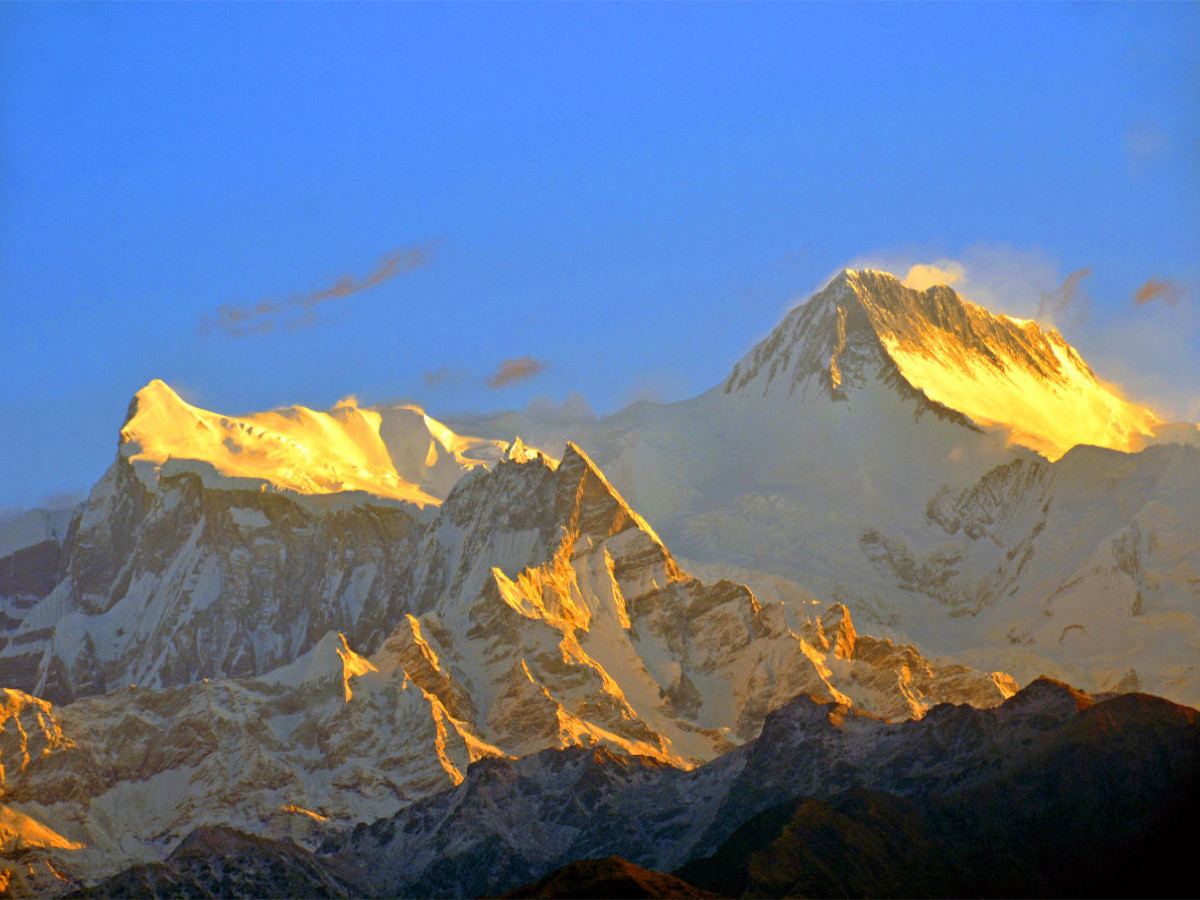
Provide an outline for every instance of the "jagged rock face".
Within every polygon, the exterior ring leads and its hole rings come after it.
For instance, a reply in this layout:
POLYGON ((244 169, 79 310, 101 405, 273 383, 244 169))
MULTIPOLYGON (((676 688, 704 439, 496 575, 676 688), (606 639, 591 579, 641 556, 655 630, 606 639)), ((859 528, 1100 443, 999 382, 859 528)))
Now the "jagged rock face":
POLYGON ((1103 690, 1151 687, 1183 702, 1200 703, 1200 670, 1194 664, 1200 625, 1195 586, 1200 567, 1194 535, 1200 534, 1200 451, 1193 447, 1163 445, 1129 455, 1088 447, 1077 448, 1053 464, 1017 460, 994 469, 960 491, 942 490, 927 502, 924 528, 907 531, 863 530, 858 540, 876 575, 932 602, 932 609, 909 609, 907 628, 930 635, 926 646, 950 651, 970 637, 984 647, 959 657, 975 665, 1004 665, 1023 678, 1036 666, 1068 672, 1103 690), (939 623, 938 609, 953 618, 939 623))
POLYGON ((192 407, 158 380, 135 395, 121 432, 116 461, 69 524, 27 521, 0 530, 0 682, 61 702, 130 685, 177 685, 205 677, 251 677, 292 660, 331 630, 347 634, 357 647, 377 647, 400 617, 391 599, 401 594, 418 522, 425 523, 460 475, 514 452, 508 442, 461 437, 413 406, 365 410, 346 402, 323 414, 297 406, 236 419, 192 407), (43 541, 29 538, 49 529, 43 541))
MULTIPOLYGON (((1039 682, 1000 711, 1018 738, 973 757, 955 750, 954 731, 969 724, 985 746, 995 741, 986 725, 946 716, 933 736, 949 751, 926 784, 917 778, 901 790, 857 785, 826 796, 800 796, 752 815, 708 854, 695 856, 676 873, 692 882, 727 896, 1184 896, 1189 890, 1178 878, 1178 864, 1189 853, 1195 805, 1200 796, 1200 732, 1195 711, 1147 695, 1131 694, 1092 704, 1092 698, 1049 682, 1039 682), (963 765, 960 779, 947 778, 956 757, 963 765)), ((933 749, 915 751, 927 758, 933 749)))
MULTIPOLYGON (((802 396, 817 390, 836 401, 847 401, 849 393, 877 380, 916 403, 915 416, 927 412, 970 429, 977 429, 968 417, 954 409, 929 400, 924 392, 904 378, 884 343, 890 336, 902 331, 910 318, 895 308, 912 299, 905 296, 898 305, 896 294, 906 291, 901 287, 868 271, 838 278, 810 301, 794 310, 736 366, 721 387, 725 395, 764 396, 785 390, 788 397, 799 390, 802 396)), ((916 301, 922 307, 931 307, 944 319, 948 310, 963 304, 933 289, 916 301)))
POLYGON ((160 859, 197 826, 230 825, 263 835, 311 843, 330 829, 392 814, 403 804, 461 782, 471 762, 502 752, 481 742, 397 665, 382 669, 353 653, 340 636, 330 635, 301 658, 261 679, 207 681, 171 689, 128 689, 58 707, 12 689, 0 695, 0 799, 13 814, 25 817, 26 857, 50 861, 61 875, 74 880, 104 877, 132 861, 160 859))
POLYGON ((482 441, 488 461, 418 410, 388 417, 350 409, 320 415, 349 456, 311 462, 299 476, 280 463, 306 456, 288 437, 318 414, 298 409, 235 421, 146 394, 132 410, 119 458, 70 527, 43 540, 0 546, 0 678, 46 698, 11 691, 0 705, 3 824, 15 836, 10 850, 46 864, 22 883, 49 892, 53 871, 96 878, 131 860, 159 860, 196 825, 232 824, 313 844, 328 828, 378 817, 462 781, 454 805, 435 798, 409 807, 415 844, 384 823, 368 830, 383 857, 419 861, 407 891, 471 890, 478 873, 527 881, 544 862, 613 852, 660 868, 720 845, 737 822, 800 791, 829 791, 864 783, 900 794, 955 790, 1044 738, 1091 701, 1042 683, 995 714, 945 709, 941 700, 996 706, 1016 687, 1007 677, 925 659, 904 637, 996 667, 1000 658, 1036 671, 1046 659, 1086 661, 1091 684, 1168 686, 1177 697, 1197 691, 1196 535, 1200 526, 1200 449, 1156 446, 1137 454, 1078 447, 1053 463, 1007 446, 1007 433, 968 417, 936 391, 972 383, 975 352, 991 378, 1035 378, 1063 391, 1092 377, 1052 334, 971 308, 942 288, 916 295, 879 276, 844 276, 744 360, 725 385, 689 403, 631 411, 592 428, 599 456, 690 555, 800 577, 821 602, 766 603, 735 580, 696 580, 582 451, 570 444, 559 465, 513 442, 482 441), (298 485, 334 491, 351 476, 421 491, 418 505, 402 505, 400 493, 297 495, 298 485), (515 803, 503 836, 464 815, 543 785, 535 804, 515 803), (235 459, 178 459, 163 448, 190 445, 228 447, 222 435, 253 457, 250 477, 235 459), (917 377, 947 347, 966 381, 917 377), (167 441, 155 441, 154 410, 174 407, 167 441), (576 748, 574 756, 513 760, 549 748, 576 748), (512 828, 542 815, 527 844, 512 828), (601 827, 586 820, 597 804, 614 814, 601 827), (642 754, 643 762, 614 765, 613 750, 642 754), (799 693, 828 702, 802 701, 770 713, 799 693), (966 769, 945 763, 946 756, 966 754, 966 769), (884 721, 922 717, 921 728, 884 721))
MULTIPOLYGON (((550 746, 603 743, 689 766, 754 736, 768 711, 801 691, 848 702, 844 687, 865 707, 898 716, 920 715, 940 689, 943 670, 955 681, 954 698, 994 705, 1016 688, 1006 680, 963 669, 936 669, 912 649, 862 642, 858 658, 845 642, 833 645, 791 630, 781 603, 763 607, 746 588, 726 581, 707 586, 685 573, 645 522, 627 506, 595 466, 570 444, 557 468, 542 459, 502 462, 494 472, 470 477, 451 493, 417 550, 409 615, 386 642, 424 689, 464 716, 483 740, 518 756, 550 746)), ((836 611, 852 634, 847 611, 836 611)))
POLYGON ((20 543, 0 558, 0 603, 5 604, 0 611, 0 623, 6 631, 18 625, 31 606, 51 591, 66 574, 66 568, 70 555, 66 548, 73 546, 79 517, 72 515, 64 532, 20 543))
MULTIPOLYGON (((393 818, 358 827, 353 832, 331 838, 320 851, 349 863, 371 859, 373 887, 379 894, 421 896, 475 896, 528 882, 556 867, 553 861, 590 857, 596 831, 607 834, 607 845, 636 844, 646 856, 646 825, 628 815, 640 794, 658 794, 678 771, 646 758, 618 756, 601 749, 572 748, 559 751, 547 751, 519 760, 489 760, 472 767, 465 782, 452 793, 444 793, 410 806, 393 818)), ((631 853, 611 852, 630 858, 631 853)))
MULTIPOLYGON (((558 895, 548 886, 564 872, 613 871, 613 863, 571 863, 619 854, 641 865, 674 871, 722 896, 791 896, 889 893, 970 896, 993 892, 1064 895, 1083 885, 1091 895, 1144 892, 1168 895, 1187 889, 1175 872, 1200 786, 1200 722, 1195 711, 1143 694, 1100 699, 1044 678, 992 711, 941 705, 923 720, 895 725, 837 705, 800 698, 772 715, 758 740, 691 772, 598 749, 549 750, 520 760, 498 758, 479 761, 457 787, 407 807, 394 816, 332 836, 315 853, 219 828, 198 828, 163 864, 134 866, 85 893, 111 895, 184 885, 192 892, 220 883, 222 893, 238 893, 253 883, 261 896, 286 879, 289 894, 338 896, 349 885, 357 895, 433 897, 494 896, 553 872, 533 888, 533 895, 558 895)), ((571 880, 562 890, 586 892, 589 881, 571 880)), ((688 886, 675 883, 669 896, 688 894, 688 886)))
POLYGON ((932 706, 944 703, 967 703, 980 709, 994 706, 992 699, 997 692, 1010 696, 1016 692, 1018 685, 1010 676, 997 672, 981 679, 979 671, 951 663, 933 664, 910 645, 898 645, 890 640, 857 634, 847 608, 837 603, 826 614, 807 623, 802 632, 814 647, 825 654, 826 666, 836 673, 836 683, 855 706, 892 720, 919 718, 932 706))
POLYGON ((26 632, 16 641, 18 631, 28 613, 65 578, 79 518, 74 516, 67 531, 61 538, 57 535, 30 543, 23 543, 0 559, 0 655, 0 667, 4 683, 32 686, 37 680, 37 670, 43 655, 42 643, 48 634, 46 630, 26 632))
POLYGON ((1043 462, 1016 458, 984 474, 977 482, 957 492, 944 487, 925 505, 925 520, 941 529, 941 538, 962 536, 970 540, 947 549, 944 544, 933 549, 914 548, 904 537, 865 527, 857 536, 860 548, 877 573, 908 591, 928 597, 954 616, 977 615, 1023 588, 1021 581, 1035 553, 1035 541, 1045 528, 1052 500, 1053 467, 1043 462))
POLYGON ((65 577, 38 603, 27 610, 0 653, 0 676, 8 684, 61 703, 128 685, 174 686, 206 678, 255 676, 293 660, 330 631, 347 633, 358 645, 379 643, 399 614, 391 604, 417 529, 413 514, 400 509, 362 506, 321 514, 277 493, 206 488, 198 476, 186 473, 162 479, 154 490, 148 489, 121 457, 94 491, 66 546, 65 577))
MULTIPOLYGON (((473 896, 501 891, 536 878, 571 860, 618 855, 649 868, 670 872, 689 859, 713 854, 738 827, 763 811, 799 797, 830 798, 847 790, 865 788, 899 797, 955 799, 1004 790, 1007 780, 1105 784, 1096 795, 1121 804, 1124 812, 1153 823, 1156 804, 1179 788, 1194 789, 1200 754, 1200 722, 1195 711, 1140 694, 1099 701, 1060 683, 1042 679, 992 711, 940 705, 923 719, 894 725, 841 705, 800 698, 771 715, 758 739, 690 773, 578 750, 549 751, 517 761, 489 760, 472 768, 461 786, 400 811, 396 816, 327 841, 322 850, 342 862, 358 862, 374 873, 376 891, 403 896, 473 896)), ((1055 797, 1040 786, 1028 796, 1052 809, 1055 797)))
MULTIPOLYGON (((428 657, 429 686, 449 708, 472 711, 471 726, 512 752, 611 738, 634 750, 693 763, 753 736, 768 709, 802 691, 843 699, 821 650, 791 626, 780 604, 761 606, 748 590, 729 581, 707 586, 684 573, 645 521, 628 506, 594 465, 572 445, 560 465, 520 448, 491 472, 480 468, 457 486, 436 514, 367 504, 321 509, 284 494, 210 487, 196 473, 162 474, 149 486, 122 454, 97 486, 56 553, 55 571, 64 577, 37 603, 24 593, 9 602, 15 616, 0 653, 0 672, 10 685, 60 703, 132 685, 175 687, 207 678, 259 676, 306 653, 328 632, 343 633, 354 647, 371 654, 399 623, 392 645, 428 657), (507 704, 525 711, 514 719, 507 704)), ((918 715, 932 694, 905 673, 876 692, 861 690, 864 676, 854 676, 858 702, 893 715, 918 715)), ((999 703, 1005 688, 982 676, 962 699, 999 703)), ((42 589, 51 581, 40 571, 12 576, 42 589)))

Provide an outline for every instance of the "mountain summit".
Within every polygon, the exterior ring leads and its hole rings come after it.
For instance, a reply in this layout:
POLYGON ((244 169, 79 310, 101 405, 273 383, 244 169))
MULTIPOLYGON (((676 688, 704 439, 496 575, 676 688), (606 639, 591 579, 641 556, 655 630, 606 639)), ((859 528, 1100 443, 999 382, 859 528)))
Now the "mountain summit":
POLYGON ((917 392, 951 416, 957 414, 977 426, 1006 428, 1012 440, 1054 460, 1079 443, 1126 451, 1139 448, 1154 432, 1159 420, 1148 410, 1128 402, 1097 380, 1088 365, 1055 329, 1043 329, 1036 322, 995 314, 962 298, 945 284, 915 291, 887 272, 844 270, 822 291, 793 311, 736 366, 722 387, 728 395, 766 395, 779 390, 809 392, 815 385, 838 401, 874 375, 906 393, 917 392))
POLYGON ((120 437, 120 453, 151 487, 159 476, 189 471, 199 474, 209 487, 265 488, 303 495, 319 495, 353 491, 423 507, 436 506, 465 472, 504 457, 510 451, 507 443, 460 436, 413 405, 390 405, 363 409, 351 398, 322 413, 299 405, 234 417, 204 410, 186 403, 164 382, 156 378, 133 397, 120 437))

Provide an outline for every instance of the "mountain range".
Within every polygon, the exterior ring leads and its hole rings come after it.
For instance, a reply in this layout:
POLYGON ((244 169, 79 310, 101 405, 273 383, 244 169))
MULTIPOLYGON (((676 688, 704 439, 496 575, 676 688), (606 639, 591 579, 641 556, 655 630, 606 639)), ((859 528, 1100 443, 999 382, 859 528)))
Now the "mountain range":
POLYGON ((304 877, 313 896, 470 897, 511 891, 510 896, 597 896, 605 880, 639 884, 639 896, 1185 896, 1191 885, 1178 874, 1200 789, 1200 713, 1141 693, 1097 699, 1050 679, 1039 679, 997 708, 938 705, 922 719, 893 724, 842 705, 801 696, 769 715, 759 738, 691 772, 602 749, 547 750, 520 760, 494 759, 474 764, 464 782, 386 818, 330 837, 315 853, 235 832, 206 829, 192 834, 166 862, 132 868, 101 883, 87 895, 156 894, 263 895, 304 877), (652 875, 673 871, 684 883, 652 875))
POLYGON ((863 628, 981 668, 1007 670, 1022 684, 1044 672, 1094 691, 1140 688, 1195 706, 1200 697, 1200 432, 1195 424, 1164 424, 1099 380, 1058 332, 982 309, 943 286, 914 291, 887 273, 845 271, 791 313, 713 389, 694 399, 663 405, 642 403, 597 421, 564 426, 517 413, 454 421, 476 434, 519 433, 531 444, 552 445, 569 432, 692 570, 705 577, 732 577, 769 596, 781 579, 819 599, 844 603, 863 628))
MULTIPOLYGON (((1060 771, 1108 731, 1162 763, 1141 776, 1107 750, 1093 766, 1141 841, 1166 826, 1144 803, 1193 790, 1195 705, 1200 699, 1200 435, 1194 425, 1167 425, 1100 382, 1058 333, 981 309, 943 286, 915 292, 885 273, 846 271, 792 313, 714 389, 682 404, 640 404, 600 420, 567 424, 515 413, 440 422, 413 405, 221 415, 191 406, 160 380, 137 392, 121 429, 114 463, 77 510, 28 512, 0 531, 0 851, 10 893, 246 892, 460 896, 514 889, 576 859, 618 856, 722 894, 769 891, 754 863, 732 881, 711 877, 705 858, 733 859, 727 841, 774 859, 781 837, 833 821, 887 872, 911 865, 914 851, 847 834, 919 833, 931 882, 889 881, 899 893, 971 892, 961 864, 987 822, 954 819, 955 797, 991 811, 1003 838, 975 863, 1042 865, 1020 852, 1014 809, 989 799, 1041 771, 1060 771), (1045 671, 1100 695, 1097 699, 1046 679, 1017 691, 1045 671)), ((789 873, 769 890, 872 894, 880 884, 789 873)), ((1078 784, 1040 797, 1059 816, 1093 803, 1078 784)), ((1081 818, 1047 844, 1074 853, 1095 835, 1081 818)), ((1013 875, 1011 893, 1053 893, 1064 885, 1050 876, 1013 875)))

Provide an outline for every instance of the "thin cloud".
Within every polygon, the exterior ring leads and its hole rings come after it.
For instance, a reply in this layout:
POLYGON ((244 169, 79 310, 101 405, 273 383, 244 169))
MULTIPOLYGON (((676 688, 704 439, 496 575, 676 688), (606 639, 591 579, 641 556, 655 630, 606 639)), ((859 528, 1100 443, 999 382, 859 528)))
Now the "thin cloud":
POLYGON ((278 329, 297 330, 317 325, 316 308, 321 304, 336 300, 342 300, 375 287, 401 274, 427 265, 432 251, 432 244, 419 247, 402 247, 385 254, 365 277, 360 279, 350 274, 341 275, 333 284, 307 293, 294 295, 283 300, 269 299, 253 304, 232 305, 227 304, 216 307, 215 319, 207 318, 201 320, 201 331, 205 333, 215 328, 233 337, 241 337, 272 332, 278 329))
POLYGON ((1062 282, 1056 262, 1042 250, 1017 248, 1009 245, 980 243, 968 247, 954 258, 913 250, 885 250, 855 258, 848 265, 852 269, 875 268, 896 274, 909 287, 923 289, 936 284, 948 284, 961 296, 992 311, 1022 318, 1034 318, 1041 297, 1062 282))
POLYGON ((531 356, 524 356, 519 358, 507 359, 501 362, 494 373, 486 379, 488 387, 495 389, 504 387, 533 377, 546 369, 545 364, 531 356))
POLYGON ((965 274, 965 269, 963 265, 957 262, 943 258, 931 264, 918 264, 911 266, 901 282, 909 287, 918 290, 924 290, 935 285, 943 285, 952 286, 962 281, 965 274))
POLYGON ((1175 282, 1169 279, 1160 279, 1151 277, 1136 292, 1134 296, 1135 305, 1141 306, 1155 300, 1161 300, 1168 305, 1173 305, 1179 302, 1184 296, 1183 288, 1175 282))
POLYGON ((466 377, 466 373, 462 370, 447 366, 422 373, 421 377, 424 387, 431 388, 462 382, 466 377))
POLYGON ((59 511, 78 505, 87 499, 87 493, 82 491, 60 491, 39 496, 30 506, 12 506, 0 507, 0 525, 6 524, 33 510, 59 511))
POLYGON ((1079 288, 1081 281, 1092 273, 1090 268, 1081 268, 1068 275, 1060 287, 1053 291, 1042 295, 1036 315, 1038 321, 1053 323, 1058 315, 1062 314, 1069 306, 1084 307, 1088 301, 1087 297, 1079 288))
POLYGON ((661 404, 688 397, 693 388, 681 374, 662 371, 649 371, 637 377, 624 394, 624 402, 628 405, 643 402, 661 404))
POLYGON ((560 403, 550 396, 538 396, 529 401, 525 408, 526 415, 541 422, 556 424, 577 424, 595 421, 596 416, 586 398, 578 392, 570 392, 560 403))
POLYGON ((1131 173, 1140 180, 1145 180, 1160 163, 1169 157, 1171 150, 1171 140, 1167 133, 1153 126, 1143 123, 1127 126, 1122 137, 1123 146, 1131 173))
POLYGON ((881 268, 902 276, 902 284, 920 291, 939 284, 949 285, 961 296, 994 312, 1022 318, 1034 318, 1045 325, 1060 326, 1066 318, 1077 324, 1087 318, 1090 301, 1080 283, 1091 273, 1089 268, 1078 269, 1060 281, 1057 266, 1043 251, 1018 249, 1007 245, 976 244, 955 259, 942 256, 930 261, 901 254, 884 252, 861 257, 851 263, 851 268, 881 268))

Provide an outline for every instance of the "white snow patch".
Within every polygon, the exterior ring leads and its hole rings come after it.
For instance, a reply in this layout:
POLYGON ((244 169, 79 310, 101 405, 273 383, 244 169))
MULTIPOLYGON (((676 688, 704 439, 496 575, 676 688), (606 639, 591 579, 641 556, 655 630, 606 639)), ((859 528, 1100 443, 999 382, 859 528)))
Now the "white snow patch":
POLYGON ((241 507, 232 507, 229 512, 235 524, 242 528, 253 530, 269 527, 270 521, 261 510, 241 507))

